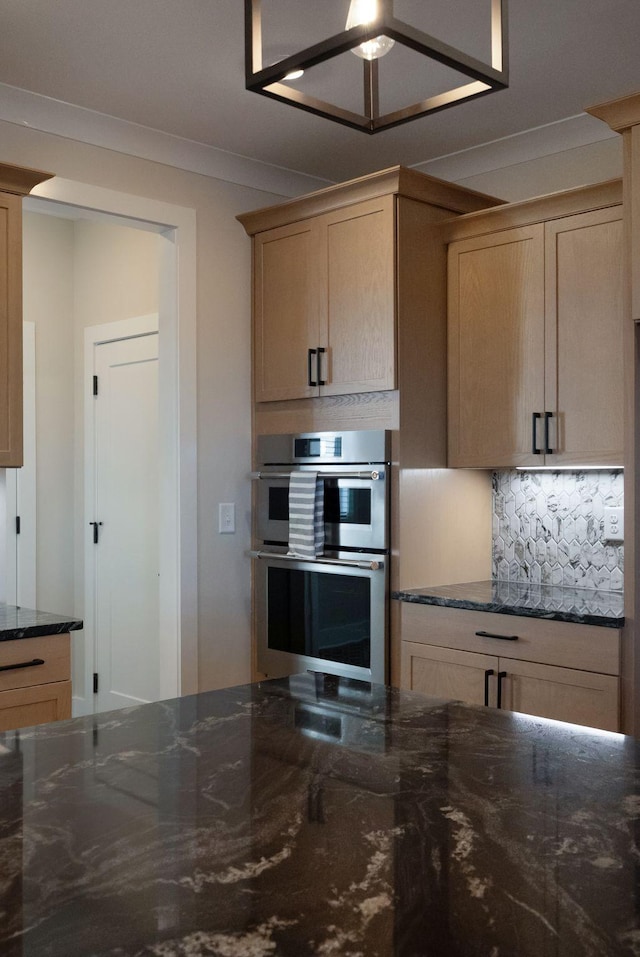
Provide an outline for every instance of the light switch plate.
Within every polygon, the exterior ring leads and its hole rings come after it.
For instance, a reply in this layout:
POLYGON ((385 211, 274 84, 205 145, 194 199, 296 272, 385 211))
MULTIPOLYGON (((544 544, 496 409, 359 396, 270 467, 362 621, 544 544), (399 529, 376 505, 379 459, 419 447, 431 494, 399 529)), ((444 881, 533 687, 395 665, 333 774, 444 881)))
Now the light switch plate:
POLYGON ((604 540, 610 542, 622 542, 624 539, 624 507, 604 507, 604 540))
POLYGON ((230 534, 235 533, 235 503, 219 503, 219 534, 230 534))

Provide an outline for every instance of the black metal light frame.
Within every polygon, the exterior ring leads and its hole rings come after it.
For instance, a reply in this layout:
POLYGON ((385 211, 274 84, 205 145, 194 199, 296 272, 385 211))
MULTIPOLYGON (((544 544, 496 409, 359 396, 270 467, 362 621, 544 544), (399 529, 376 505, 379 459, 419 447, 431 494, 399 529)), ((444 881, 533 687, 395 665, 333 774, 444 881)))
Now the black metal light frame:
POLYGON ((395 18, 393 14, 393 0, 379 0, 379 15, 374 22, 346 30, 265 68, 262 64, 262 37, 261 0, 245 0, 245 50, 246 88, 356 129, 372 134, 507 87, 508 77, 507 0, 491 0, 491 64, 487 64, 395 18), (377 60, 363 60, 364 73, 363 112, 359 114, 316 98, 281 82, 289 72, 308 69, 352 49, 381 34, 470 78, 471 82, 384 115, 379 114, 379 81, 377 60))

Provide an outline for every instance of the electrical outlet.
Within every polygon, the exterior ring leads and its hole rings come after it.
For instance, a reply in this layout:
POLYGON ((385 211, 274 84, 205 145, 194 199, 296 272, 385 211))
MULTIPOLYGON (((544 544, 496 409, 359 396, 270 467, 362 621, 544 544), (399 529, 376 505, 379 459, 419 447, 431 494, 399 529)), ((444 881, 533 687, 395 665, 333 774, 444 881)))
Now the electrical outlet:
POLYGON ((219 534, 228 534, 235 533, 235 503, 219 503, 219 534))
POLYGON ((624 539, 624 511, 623 507, 605 507, 604 512, 604 540, 610 542, 622 542, 624 539))

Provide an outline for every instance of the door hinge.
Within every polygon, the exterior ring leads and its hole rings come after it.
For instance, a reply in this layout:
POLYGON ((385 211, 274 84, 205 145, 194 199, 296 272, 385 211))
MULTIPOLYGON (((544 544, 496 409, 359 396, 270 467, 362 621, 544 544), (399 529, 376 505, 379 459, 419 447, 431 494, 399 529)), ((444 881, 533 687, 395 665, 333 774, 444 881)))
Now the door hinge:
POLYGON ((96 694, 98 693, 98 684, 99 686, 98 677, 98 673, 93 673, 93 693, 96 694))
POLYGON ((15 527, 16 535, 19 535, 21 531, 21 521, 20 516, 16 516, 15 521, 15 527))
POLYGON ((99 539, 99 527, 104 523, 95 521, 88 524, 93 527, 93 543, 98 545, 99 539))
POLYGON ((96 396, 98 395, 98 377, 97 375, 93 375, 93 395, 96 396))

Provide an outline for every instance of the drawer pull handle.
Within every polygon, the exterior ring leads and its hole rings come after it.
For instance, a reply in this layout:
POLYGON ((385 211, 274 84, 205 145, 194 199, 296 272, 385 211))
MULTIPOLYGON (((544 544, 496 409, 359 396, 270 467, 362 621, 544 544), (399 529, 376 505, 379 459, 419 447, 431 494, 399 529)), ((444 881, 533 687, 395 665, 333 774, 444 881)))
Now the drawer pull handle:
POLYGON ((500 709, 502 708, 502 680, 507 677, 507 671, 500 671, 498 674, 497 702, 497 708, 500 709))
POLYGON ((489 706, 489 680, 490 676, 494 675, 494 669, 486 669, 484 675, 484 706, 487 707, 489 706))
POLYGON ((0 672, 2 672, 46 664, 44 660, 39 658, 35 658, 30 661, 27 661, 4 666, 0 666, 0 672))
POLYGON ((485 637, 509 641, 515 641, 519 640, 519 636, 515 635, 504 635, 495 633, 491 633, 486 631, 481 630, 475 632, 475 635, 481 637, 485 637))

